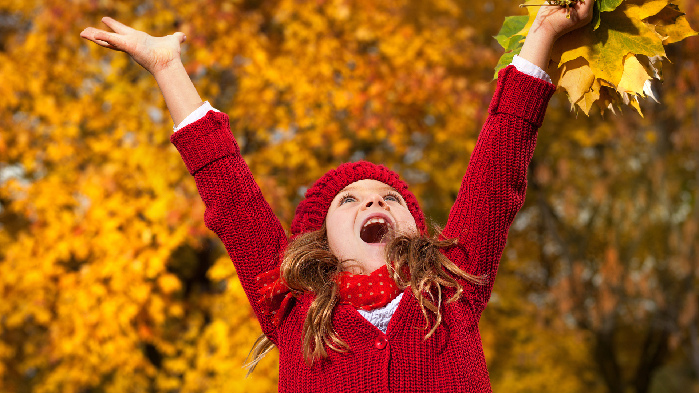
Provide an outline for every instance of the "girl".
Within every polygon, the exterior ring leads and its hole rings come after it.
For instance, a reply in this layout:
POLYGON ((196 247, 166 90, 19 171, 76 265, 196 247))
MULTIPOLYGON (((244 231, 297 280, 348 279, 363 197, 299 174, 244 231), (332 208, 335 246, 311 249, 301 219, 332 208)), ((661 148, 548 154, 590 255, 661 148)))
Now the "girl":
POLYGON ((87 27, 80 36, 102 46, 126 52, 155 77, 176 126, 171 138, 196 182, 206 208, 205 223, 224 243, 264 333, 256 350, 261 356, 275 344, 280 350, 279 392, 330 392, 351 391, 374 392, 486 392, 491 390, 478 328, 479 318, 488 301, 509 227, 524 200, 527 168, 549 98, 555 90, 544 70, 548 65, 551 48, 558 37, 591 21, 593 1, 575 4, 569 18, 563 7, 542 7, 518 57, 499 74, 498 85, 447 224, 437 238, 430 238, 417 200, 397 174, 384 167, 366 162, 346 163, 322 176, 307 192, 298 207, 291 226, 292 237, 290 241, 257 186, 230 131, 228 118, 200 99, 180 60, 180 45, 185 39, 183 32, 155 38, 106 17, 103 21, 114 33, 87 27))

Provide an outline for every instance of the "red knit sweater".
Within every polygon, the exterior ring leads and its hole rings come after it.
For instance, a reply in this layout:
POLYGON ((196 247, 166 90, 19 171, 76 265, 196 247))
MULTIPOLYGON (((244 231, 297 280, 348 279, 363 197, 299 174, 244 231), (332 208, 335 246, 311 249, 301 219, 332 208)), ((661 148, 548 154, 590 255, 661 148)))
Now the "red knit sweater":
POLYGON ((189 171, 193 176, 206 207, 205 224, 220 237, 234 263, 240 280, 264 332, 280 350, 279 392, 487 392, 491 390, 477 323, 489 298, 510 225, 524 201, 527 169, 535 147, 537 128, 541 125, 548 101, 554 91, 554 85, 526 75, 510 66, 500 72, 497 88, 489 108, 489 116, 480 134, 444 231, 445 236, 459 238, 459 245, 444 253, 466 272, 489 277, 485 286, 466 285, 460 301, 443 305, 443 321, 433 336, 425 341, 424 318, 411 290, 406 291, 384 334, 348 305, 339 305, 334 312, 333 325, 337 332, 349 345, 350 351, 342 354, 328 349, 329 357, 308 367, 303 359, 302 328, 306 313, 313 297, 310 293, 301 297, 280 327, 276 328, 259 308, 255 276, 278 266, 280 253, 288 243, 285 232, 263 197, 248 168, 230 131, 228 116, 211 111, 203 118, 173 134, 171 141, 179 151, 189 171))

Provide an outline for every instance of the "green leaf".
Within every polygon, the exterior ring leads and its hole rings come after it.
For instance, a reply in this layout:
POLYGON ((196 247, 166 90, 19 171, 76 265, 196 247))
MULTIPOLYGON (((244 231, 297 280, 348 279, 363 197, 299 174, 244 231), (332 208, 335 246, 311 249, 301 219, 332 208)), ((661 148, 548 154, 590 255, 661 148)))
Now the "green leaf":
POLYGON ((593 25, 593 30, 597 30, 599 27, 601 23, 601 19, 599 6, 599 2, 595 2, 594 6, 593 7, 593 18, 591 22, 592 27, 593 25))
POLYGON ((515 35, 511 40, 506 52, 502 55, 496 67, 493 79, 497 79, 499 71, 504 68, 508 66, 512 61, 515 55, 519 54, 523 46, 523 36, 515 35))
POLYGON ((506 17, 504 22, 498 34, 494 37, 502 47, 507 49, 511 45, 511 41, 516 37, 520 37, 519 39, 525 38, 516 34, 522 30, 527 23, 529 17, 526 15, 522 15, 520 16, 514 16, 506 17), (512 35, 516 35, 514 38, 512 35))
POLYGON ((597 0, 596 3, 599 4, 600 10, 602 12, 609 12, 613 11, 621 4, 623 0, 597 0))
POLYGON ((516 35, 512 37, 511 38, 507 47, 505 48, 507 52, 514 51, 515 51, 517 55, 521 50, 525 37, 526 36, 520 35, 516 35))

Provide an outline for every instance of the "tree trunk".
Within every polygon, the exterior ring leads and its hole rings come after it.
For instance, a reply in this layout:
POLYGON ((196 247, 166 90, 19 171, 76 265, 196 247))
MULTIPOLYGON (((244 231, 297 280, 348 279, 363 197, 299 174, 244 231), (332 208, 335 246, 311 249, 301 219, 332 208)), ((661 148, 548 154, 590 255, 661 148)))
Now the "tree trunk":
POLYGON ((619 365, 616 358, 616 354, 613 337, 613 329, 605 329, 605 331, 598 331, 594 332, 596 338, 594 356, 599 368, 601 374, 610 393, 619 393, 624 391, 624 384, 619 365))
POLYGON ((668 352, 668 343, 669 335, 667 331, 661 330, 661 331, 650 329, 645 340, 642 353, 640 357, 634 381, 634 385, 636 393, 646 393, 649 391, 650 383, 652 379, 652 375, 657 368, 662 365, 663 360, 668 352))

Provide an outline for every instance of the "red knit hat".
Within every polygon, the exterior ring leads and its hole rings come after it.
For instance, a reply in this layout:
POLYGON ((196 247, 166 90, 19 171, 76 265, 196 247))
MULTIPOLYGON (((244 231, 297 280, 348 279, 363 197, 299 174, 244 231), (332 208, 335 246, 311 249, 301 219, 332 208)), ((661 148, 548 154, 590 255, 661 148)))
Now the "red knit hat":
POLYGON ((408 189, 408 185, 400 179, 398 174, 381 165, 378 165, 365 161, 350 163, 345 163, 334 169, 329 171, 316 181, 313 186, 306 191, 305 198, 299 204, 291 224, 292 236, 311 231, 320 229, 324 221, 332 201, 339 192, 347 186, 359 180, 370 179, 382 182, 394 188, 403 198, 416 223, 418 230, 422 233, 426 233, 425 219, 416 198, 408 189))

